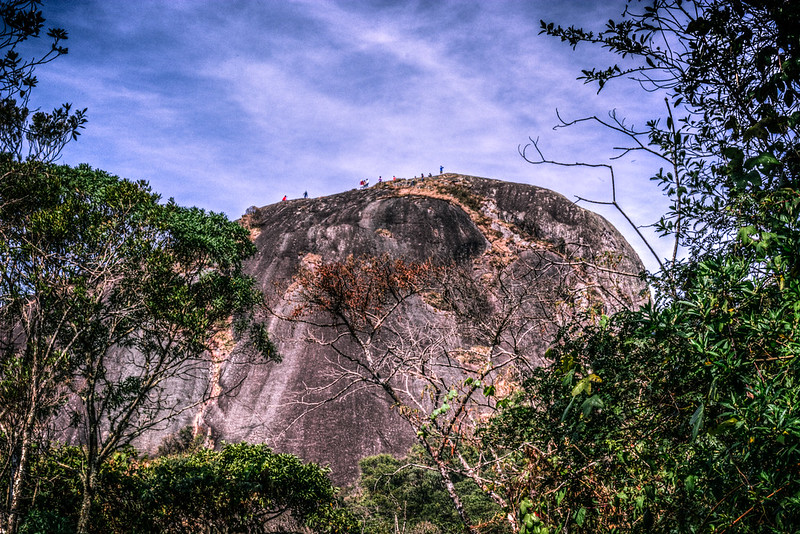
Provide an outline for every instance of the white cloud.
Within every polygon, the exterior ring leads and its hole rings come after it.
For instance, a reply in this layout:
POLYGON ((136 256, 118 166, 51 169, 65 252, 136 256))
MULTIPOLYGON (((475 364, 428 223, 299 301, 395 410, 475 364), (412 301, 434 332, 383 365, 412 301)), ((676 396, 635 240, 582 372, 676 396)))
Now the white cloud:
MULTIPOLYGON (((517 145, 538 136, 549 156, 566 160, 606 161, 619 141, 601 130, 581 128, 552 132, 557 107, 571 118, 615 108, 638 118, 659 104, 640 92, 611 85, 599 95, 576 80, 580 67, 605 61, 603 53, 583 49, 578 55, 555 39, 539 36, 538 18, 557 19, 575 15, 593 23, 611 15, 605 1, 593 4, 521 2, 401 2, 384 7, 306 0, 290 2, 172 2, 112 3, 98 1, 56 4, 54 11, 71 34, 71 55, 42 69, 42 85, 57 106, 63 98, 89 108, 90 122, 82 139, 67 151, 66 162, 86 162, 124 176, 149 179, 157 190, 185 204, 196 204, 237 216, 250 204, 264 205, 288 196, 329 194, 354 187, 360 178, 437 172, 440 164, 449 170, 552 187, 565 194, 603 198, 608 195, 608 182, 603 173, 529 166, 516 153, 517 145)), ((648 182, 641 162, 619 164, 619 192, 633 215, 653 218, 653 199, 660 195, 648 182)))

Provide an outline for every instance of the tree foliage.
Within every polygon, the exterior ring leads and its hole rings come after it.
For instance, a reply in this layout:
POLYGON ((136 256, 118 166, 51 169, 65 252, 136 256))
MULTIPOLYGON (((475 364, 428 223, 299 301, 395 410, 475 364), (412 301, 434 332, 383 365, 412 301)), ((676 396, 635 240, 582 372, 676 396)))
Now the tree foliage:
POLYGON ((45 20, 40 8, 41 0, 8 0, 0 3, 0 16, 2 23, 0 30, 0 127, 0 152, 17 160, 44 161, 48 162, 57 159, 67 142, 77 139, 86 121, 86 109, 73 111, 72 106, 67 103, 47 113, 31 106, 31 94, 39 82, 34 73, 36 68, 68 53, 68 48, 63 45, 68 33, 62 28, 50 28, 45 32, 50 44, 46 51, 36 57, 25 57, 19 52, 27 40, 41 38, 45 20))
POLYGON ((800 422, 795 405, 797 394, 797 339, 800 304, 797 283, 783 287, 751 279, 744 264, 704 262, 684 299, 662 307, 648 307, 637 313, 622 313, 596 326, 566 333, 553 352, 554 366, 536 371, 512 406, 487 429, 487 442, 501 441, 504 447, 517 447, 521 436, 547 453, 527 460, 526 491, 550 525, 574 525, 588 532, 614 529, 637 532, 754 531, 789 532, 799 520, 797 471, 800 422))
POLYGON ((627 60, 622 66, 584 70, 582 78, 602 90, 606 83, 619 78, 635 80, 644 90, 664 92, 666 100, 666 117, 651 120, 643 130, 635 130, 613 115, 609 125, 635 141, 627 150, 647 150, 669 164, 653 176, 673 203, 656 226, 665 235, 672 235, 694 255, 718 250, 725 245, 736 246, 736 229, 759 220, 763 214, 758 207, 763 195, 796 187, 800 170, 800 115, 797 110, 800 87, 800 15, 794 3, 782 0, 658 0, 648 3, 630 2, 620 22, 611 20, 599 34, 573 27, 566 28, 542 21, 542 32, 559 38, 575 48, 580 44, 598 45, 627 60))
MULTIPOLYGON (((327 470, 310 463, 304 463, 292 455, 275 453, 265 446, 242 444, 224 446, 220 451, 205 449, 148 460, 138 459, 136 451, 129 448, 116 452, 103 465, 98 476, 100 490, 94 497, 96 511, 89 532, 169 532, 268 532, 297 530, 305 526, 319 532, 335 534, 357 531, 358 524, 351 513, 340 503, 337 492, 327 477, 327 470)), ((20 532, 74 532, 78 524, 82 495, 80 475, 83 453, 76 447, 63 447, 52 451, 33 466, 36 482, 29 510, 21 527, 20 532)))
MULTIPOLYGON (((457 533, 463 532, 464 527, 442 484, 441 476, 418 445, 406 457, 399 459, 385 454, 362 459, 359 464, 361 472, 357 492, 347 498, 355 513, 361 517, 364 531, 373 534, 386 534, 405 532, 418 534, 457 533)), ((468 516, 476 520, 482 532, 509 532, 501 510, 473 481, 465 477, 456 477, 454 484, 456 490, 463 500, 468 516)))
POLYGON ((616 78, 631 78, 646 90, 664 91, 667 101, 664 118, 651 120, 642 132, 628 127, 614 112, 609 119, 587 118, 628 137, 631 150, 650 152, 669 164, 654 176, 673 203, 656 226, 687 250, 683 260, 678 253, 651 280, 655 293, 652 305, 564 330, 549 353, 553 365, 537 370, 484 431, 485 445, 515 452, 520 475, 508 492, 518 492, 516 513, 531 519, 524 532, 793 532, 800 521, 798 379, 800 296, 798 281, 800 198, 797 191, 800 70, 800 6, 783 0, 658 0, 649 3, 629 2, 621 21, 610 21, 601 33, 542 22, 542 31, 576 46, 585 43, 602 46, 626 59, 624 65, 583 71, 584 80, 602 87, 616 78), (525 454, 523 444, 536 448, 536 454, 525 454))
MULTIPOLYGON (((145 182, 131 182, 85 166, 75 168, 8 162, 10 170, 0 184, 4 241, 0 247, 0 319, 2 380, 0 422, 8 448, 7 467, 15 481, 10 498, 21 495, 27 460, 37 434, 50 427, 54 413, 73 413, 67 420, 85 446, 83 522, 88 520, 97 473, 102 463, 141 434, 204 399, 179 399, 170 392, 179 382, 210 371, 210 351, 231 328, 235 339, 250 348, 254 357, 277 358, 274 348, 252 312, 261 299, 253 280, 242 273, 242 261, 255 250, 245 230, 222 215, 162 202, 145 182)), ((18 503, 12 506, 11 517, 20 510, 18 503)))

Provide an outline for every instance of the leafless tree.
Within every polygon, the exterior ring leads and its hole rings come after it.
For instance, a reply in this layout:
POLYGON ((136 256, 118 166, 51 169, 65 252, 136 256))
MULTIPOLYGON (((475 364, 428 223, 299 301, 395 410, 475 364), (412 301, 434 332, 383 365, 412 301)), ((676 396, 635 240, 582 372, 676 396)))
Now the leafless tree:
POLYGON ((407 262, 386 256, 353 258, 303 267, 286 296, 283 319, 306 325, 308 337, 327 355, 332 373, 327 384, 308 390, 300 401, 310 410, 363 389, 380 390, 411 428, 436 469, 466 528, 475 531, 453 483, 455 475, 468 477, 503 508, 510 509, 506 496, 495 490, 494 482, 503 476, 503 456, 481 447, 474 429, 491 415, 533 367, 541 364, 549 340, 579 309, 584 311, 603 305, 602 292, 591 283, 592 276, 581 277, 581 269, 548 250, 530 252, 515 261, 490 265, 435 265, 431 262, 407 262))

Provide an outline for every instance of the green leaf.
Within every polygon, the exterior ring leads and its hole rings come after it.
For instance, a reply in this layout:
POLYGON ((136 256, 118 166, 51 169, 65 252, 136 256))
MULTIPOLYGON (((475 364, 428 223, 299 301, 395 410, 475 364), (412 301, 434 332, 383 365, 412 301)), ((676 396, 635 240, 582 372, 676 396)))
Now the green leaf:
POLYGON ((574 397, 584 392, 589 395, 591 395, 591 383, 599 383, 603 381, 596 373, 592 373, 578 382, 578 383, 573 389, 571 393, 572 397, 574 397))
POLYGON ((757 156, 749 158, 745 161, 743 166, 747 170, 751 170, 757 167, 764 169, 768 169, 776 166, 780 166, 780 162, 772 153, 764 152, 757 156))
POLYGON ((574 520, 577 526, 580 527, 584 524, 586 516, 587 510, 583 507, 582 507, 574 513, 574 520))
POLYGON ((576 396, 573 396, 570 400, 567 406, 562 414, 560 421, 562 423, 565 421, 568 414, 571 408, 575 401, 576 396))
POLYGON ((603 409, 603 403, 599 396, 595 394, 588 398, 583 402, 581 406, 581 410, 584 416, 588 416, 593 409, 603 409))
POLYGON ((738 233, 738 238, 743 242, 748 243, 752 241, 752 236, 757 233, 757 229, 752 225, 739 228, 738 233))
POLYGON ((704 403, 701 403, 695 411, 690 419, 690 425, 692 429, 692 439, 696 439, 699 430, 702 425, 704 416, 704 410, 705 408, 704 403))

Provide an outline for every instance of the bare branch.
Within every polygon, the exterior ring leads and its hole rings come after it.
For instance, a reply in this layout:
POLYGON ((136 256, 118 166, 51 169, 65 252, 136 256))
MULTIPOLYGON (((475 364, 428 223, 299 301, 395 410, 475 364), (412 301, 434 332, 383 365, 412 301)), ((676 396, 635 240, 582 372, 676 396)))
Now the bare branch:
MULTIPOLYGON (((523 158, 529 163, 536 165, 544 164, 568 167, 604 168, 608 170, 610 177, 612 201, 601 201, 586 199, 577 195, 578 200, 600 205, 609 205, 614 207, 626 220, 630 226, 637 234, 656 260, 662 270, 664 269, 664 265, 661 259, 649 242, 640 231, 638 227, 621 207, 616 199, 616 190, 614 170, 613 166, 608 164, 594 164, 581 162, 567 163, 546 159, 539 147, 538 139, 529 138, 530 143, 519 147, 518 151, 523 158), (528 155, 528 151, 529 147, 533 147, 538 155, 538 159, 531 159, 528 155)), ((565 125, 574 124, 581 121, 588 120, 595 120, 603 124, 607 124, 594 117, 583 119, 579 119, 570 123, 565 123, 565 125)), ((617 129, 612 126, 607 125, 610 129, 617 129)), ((652 152, 650 149, 644 148, 647 152, 652 152)))

